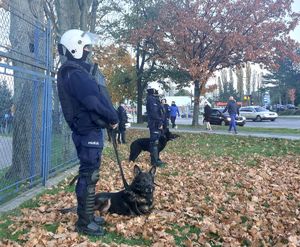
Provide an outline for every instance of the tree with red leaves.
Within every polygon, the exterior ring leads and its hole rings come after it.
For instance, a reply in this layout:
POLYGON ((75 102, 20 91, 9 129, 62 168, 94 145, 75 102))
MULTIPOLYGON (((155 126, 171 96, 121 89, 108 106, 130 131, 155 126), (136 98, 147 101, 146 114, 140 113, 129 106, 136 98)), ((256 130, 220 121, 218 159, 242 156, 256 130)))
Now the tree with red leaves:
POLYGON ((194 108, 193 125, 198 125, 199 105, 200 94, 205 87, 209 78, 218 70, 229 67, 234 68, 248 61, 263 64, 268 68, 276 66, 276 62, 281 58, 288 57, 292 59, 299 59, 296 55, 295 51, 298 44, 289 37, 290 31, 294 29, 298 22, 300 16, 299 13, 294 13, 291 9, 292 0, 255 0, 251 1, 237 0, 207 0, 181 1, 167 0, 164 6, 160 9, 159 18, 148 23, 148 31, 142 30, 136 30, 136 32, 143 33, 152 31, 155 35, 154 39, 160 50, 159 55, 159 59, 189 73, 195 86, 194 97, 194 108))
POLYGON ((289 99, 290 99, 292 104, 296 103, 295 102, 296 96, 296 89, 294 88, 288 90, 289 99))

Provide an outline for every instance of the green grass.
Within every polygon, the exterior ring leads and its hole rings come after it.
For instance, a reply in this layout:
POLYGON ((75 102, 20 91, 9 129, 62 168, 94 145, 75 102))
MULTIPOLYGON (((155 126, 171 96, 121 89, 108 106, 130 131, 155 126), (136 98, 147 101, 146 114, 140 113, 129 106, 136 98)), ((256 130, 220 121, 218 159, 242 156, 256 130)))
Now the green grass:
POLYGON ((183 227, 176 224, 171 226, 172 230, 167 230, 166 232, 174 236, 176 246, 186 246, 184 242, 190 238, 192 234, 197 234, 197 235, 202 232, 201 231, 198 227, 186 225, 183 227))
MULTIPOLYGON (((247 132, 253 133, 257 132, 260 133, 279 134, 299 134, 300 136, 300 128, 298 129, 279 128, 268 128, 256 127, 238 126, 238 131, 242 133, 247 132)), ((216 130, 222 130, 226 131, 228 130, 228 126, 213 126, 213 129, 216 130)), ((203 127, 202 128, 203 130, 203 127)))
POLYGON ((24 208, 35 208, 39 206, 39 202, 37 198, 39 197, 32 199, 31 199, 27 201, 22 204, 16 209, 6 213, 2 214, 1 213, 0 222, 0 239, 9 239, 13 241, 19 242, 20 244, 23 242, 18 239, 20 235, 25 233, 29 231, 31 229, 22 230, 14 232, 11 231, 9 227, 15 223, 11 220, 12 215, 13 216, 17 216, 21 215, 21 209, 24 208))
MULTIPOLYGON (((299 134, 300 136, 300 126, 299 129, 277 128, 272 128, 252 127, 247 127, 247 123, 244 127, 238 126, 238 131, 241 133, 253 133, 258 132, 256 133, 276 134, 292 134, 290 135, 299 134)), ((202 131, 206 128, 202 125, 198 126, 184 125, 178 125, 178 129, 181 130, 197 130, 202 131)), ((229 126, 212 125, 213 130, 227 131, 229 126)), ((132 126, 135 127, 147 127, 147 123, 139 124, 133 123, 132 126)))
POLYGON ((202 133, 197 135, 193 134, 181 134, 180 141, 174 141, 167 145, 168 152, 175 153, 188 156, 200 156, 205 158, 220 157, 220 156, 227 157, 233 157, 236 159, 240 157, 251 157, 246 165, 251 166, 257 166, 256 156, 263 156, 267 157, 274 156, 284 156, 288 154, 300 154, 300 141, 272 138, 264 138, 248 137, 229 135, 214 135, 202 133))
MULTIPOLYGON (((142 246, 140 245, 146 246, 150 246, 151 242, 150 240, 146 240, 141 237, 139 238, 126 238, 114 232, 108 232, 102 237, 101 238, 101 242, 103 242, 107 244, 113 243, 120 244, 135 245, 142 246)), ((98 241, 99 239, 99 237, 89 237, 90 240, 94 242, 98 241)))
POLYGON ((55 233, 59 225, 59 223, 54 223, 56 224, 48 224, 44 225, 45 230, 49 231, 50 232, 55 233))

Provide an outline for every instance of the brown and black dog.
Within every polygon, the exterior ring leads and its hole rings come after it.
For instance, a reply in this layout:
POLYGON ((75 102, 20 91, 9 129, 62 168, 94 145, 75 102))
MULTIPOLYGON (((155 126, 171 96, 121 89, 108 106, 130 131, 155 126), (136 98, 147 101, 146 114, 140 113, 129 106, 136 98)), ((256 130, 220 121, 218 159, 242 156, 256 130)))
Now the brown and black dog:
MULTIPOLYGON (((150 213, 153 207, 153 199, 155 187, 155 182, 154 180, 156 171, 156 167, 154 166, 147 172, 143 172, 136 164, 134 167, 134 178, 128 189, 125 189, 118 192, 105 192, 97 193, 95 199, 95 210, 98 210, 103 213, 104 212, 115 213, 121 215, 129 215, 134 216, 146 214, 150 213)), ((76 207, 70 208, 60 209, 60 212, 64 213, 76 211, 76 207)))

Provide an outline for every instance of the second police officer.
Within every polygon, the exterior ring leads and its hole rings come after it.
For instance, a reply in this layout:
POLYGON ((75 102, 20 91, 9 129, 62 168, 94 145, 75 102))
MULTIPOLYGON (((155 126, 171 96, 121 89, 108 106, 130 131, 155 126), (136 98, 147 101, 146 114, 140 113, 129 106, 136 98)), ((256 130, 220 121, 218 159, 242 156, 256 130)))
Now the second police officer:
POLYGON ((159 97, 159 87, 153 84, 149 84, 151 85, 148 85, 147 92, 146 107, 148 118, 148 126, 150 133, 150 151, 151 165, 156 166, 161 166, 165 163, 159 160, 159 150, 158 152, 159 139, 162 133, 163 129, 163 112, 159 97))

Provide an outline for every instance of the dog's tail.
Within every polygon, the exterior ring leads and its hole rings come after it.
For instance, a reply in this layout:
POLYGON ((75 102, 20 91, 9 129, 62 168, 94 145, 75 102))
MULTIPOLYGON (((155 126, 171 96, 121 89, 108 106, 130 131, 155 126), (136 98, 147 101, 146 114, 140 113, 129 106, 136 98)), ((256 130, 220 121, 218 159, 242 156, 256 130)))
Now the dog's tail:
POLYGON ((77 211, 77 207, 71 207, 69 208, 64 208, 57 210, 60 212, 64 214, 71 212, 76 212, 77 211))

